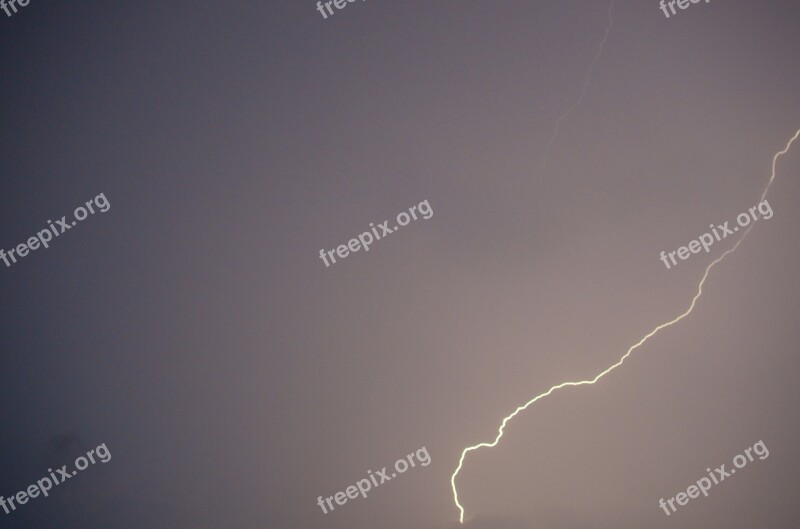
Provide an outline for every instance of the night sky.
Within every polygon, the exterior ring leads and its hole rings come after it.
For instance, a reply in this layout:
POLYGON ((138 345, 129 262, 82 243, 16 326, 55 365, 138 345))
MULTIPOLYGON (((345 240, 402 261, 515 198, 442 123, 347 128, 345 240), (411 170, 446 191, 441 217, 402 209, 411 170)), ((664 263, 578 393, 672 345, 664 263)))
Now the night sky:
POLYGON ((7 498, 104 443, 112 456, 0 518, 0 528, 164 529, 630 529, 789 528, 798 526, 800 331, 800 235, 800 140, 779 161, 768 199, 775 216, 758 222, 738 249, 715 267, 691 316, 653 337, 619 368, 594 385, 560 390, 514 418, 497 447, 470 453, 456 483, 467 517, 461 527, 449 482, 464 447, 493 440, 504 416, 557 383, 595 377, 652 329, 686 311, 706 267, 739 239, 741 231, 668 270, 658 258, 756 205, 771 174, 772 159, 800 127, 800 4, 795 0, 714 0, 692 4, 667 19, 655 0, 355 1, 325 20, 311 0, 123 2, 32 0, 10 17, 0 10, 0 248, 8 251, 102 194, 110 204, 8 267, 0 260, 0 496, 7 498), (658 500, 672 497, 760 440, 771 452, 667 517, 658 500), (324 515, 316 499, 332 495, 425 446, 431 460, 324 515), (433 212, 327 267, 318 256, 425 201, 433 212))

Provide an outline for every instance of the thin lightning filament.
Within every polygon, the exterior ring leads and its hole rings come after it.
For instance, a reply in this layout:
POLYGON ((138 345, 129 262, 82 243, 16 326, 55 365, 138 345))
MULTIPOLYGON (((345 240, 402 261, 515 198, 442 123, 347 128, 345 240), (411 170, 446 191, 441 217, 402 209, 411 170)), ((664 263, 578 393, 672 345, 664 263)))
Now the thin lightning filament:
MULTIPOLYGON (((485 442, 465 448, 462 452, 458 465, 451 477, 451 483, 455 503, 460 512, 459 522, 463 524, 464 516, 464 509, 459 501, 456 485, 456 479, 463 466, 467 454, 481 448, 492 448, 496 446, 504 434, 505 427, 513 418, 533 404, 560 389, 573 386, 593 385, 621 365, 632 353, 660 331, 679 322, 691 314, 703 292, 703 287, 712 269, 730 254, 734 253, 747 236, 755 224, 751 224, 736 243, 708 265, 698 285, 696 293, 685 311, 670 321, 660 324, 644 336, 627 350, 618 361, 591 379, 586 380, 565 382, 554 386, 542 394, 538 395, 519 407, 503 419, 495 439, 489 443, 485 442)), ((800 137, 799 129, 788 142, 784 149, 775 154, 772 161, 772 169, 770 178, 761 196, 761 201, 764 200, 776 176, 776 166, 778 158, 789 151, 794 141, 800 137)))

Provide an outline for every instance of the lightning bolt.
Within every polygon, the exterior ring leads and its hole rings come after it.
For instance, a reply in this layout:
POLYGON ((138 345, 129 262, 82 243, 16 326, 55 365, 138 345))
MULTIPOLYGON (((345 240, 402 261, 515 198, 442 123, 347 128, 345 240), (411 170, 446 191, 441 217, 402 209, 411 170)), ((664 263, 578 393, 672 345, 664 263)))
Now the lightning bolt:
POLYGON ((555 123, 553 132, 549 140, 544 152, 542 161, 539 167, 539 171, 544 170, 547 164, 547 159, 550 151, 558 135, 562 122, 574 111, 580 106, 587 94, 594 69, 601 55, 612 28, 613 24, 612 10, 614 4, 614 0, 610 1, 608 13, 609 22, 605 32, 604 36, 599 45, 598 50, 590 65, 581 94, 575 103, 559 116, 555 123))
MULTIPOLYGON (((512 413, 503 419, 496 438, 490 443, 485 442, 465 448, 462 452, 458 466, 451 478, 451 482, 455 503, 460 512, 459 522, 463 524, 464 514, 464 509, 459 502, 456 484, 456 479, 463 466, 466 455, 471 452, 483 448, 492 448, 496 446, 502 437, 506 426, 513 418, 533 404, 562 388, 574 386, 592 385, 621 365, 632 353, 658 332, 679 322, 691 313, 703 292, 703 287, 712 269, 729 255, 735 251, 745 239, 756 223, 752 223, 743 233, 740 239, 729 249, 707 266, 689 306, 685 311, 670 321, 661 324, 645 335, 636 343, 630 347, 618 361, 591 379, 572 382, 564 382, 554 386, 544 393, 538 395, 519 407, 512 413)), ((788 142, 784 149, 775 154, 772 161, 772 170, 770 178, 761 196, 761 201, 764 200, 776 176, 776 166, 778 159, 789 151, 794 141, 800 137, 799 129, 788 142)))

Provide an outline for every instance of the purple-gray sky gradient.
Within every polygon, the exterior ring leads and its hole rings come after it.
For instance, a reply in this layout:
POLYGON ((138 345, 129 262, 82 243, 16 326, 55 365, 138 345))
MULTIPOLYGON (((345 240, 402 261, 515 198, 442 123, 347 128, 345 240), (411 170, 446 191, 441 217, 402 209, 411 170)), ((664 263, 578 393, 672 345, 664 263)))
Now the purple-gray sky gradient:
MULTIPOLYGON (((701 2, 666 20, 655 1, 615 0, 614 24, 582 104, 563 122, 543 172, 538 169, 557 118, 577 99, 607 24, 607 0, 357 2, 324 21, 311 1, 32 2, 11 18, 0 12, 0 178, 0 247, 8 250, 102 191, 111 203, 110 212, 93 217, 8 269, 0 262, 3 322, 0 380, 0 495, 7 497, 102 442, 113 458, 0 519, 1 527, 161 528, 452 529, 458 517, 448 482, 463 447, 492 439, 503 415, 556 383, 594 377, 648 331, 686 309, 706 265, 732 244, 728 240, 668 271, 657 258, 756 204, 766 182, 772 157, 800 126, 799 7, 795 0, 701 2), (324 516, 315 503, 424 445, 433 461, 324 516), (328 268, 318 255, 427 198, 435 214, 328 268)), ((560 391, 514 419, 497 449, 474 452, 458 478, 467 529, 624 529, 796 527, 800 514, 795 494, 800 468, 797 262, 800 257, 800 144, 782 159, 769 198, 775 217, 756 226, 743 245, 715 270, 692 317, 659 335, 597 385, 560 391), (771 454, 667 518, 657 505, 761 439, 771 454)))

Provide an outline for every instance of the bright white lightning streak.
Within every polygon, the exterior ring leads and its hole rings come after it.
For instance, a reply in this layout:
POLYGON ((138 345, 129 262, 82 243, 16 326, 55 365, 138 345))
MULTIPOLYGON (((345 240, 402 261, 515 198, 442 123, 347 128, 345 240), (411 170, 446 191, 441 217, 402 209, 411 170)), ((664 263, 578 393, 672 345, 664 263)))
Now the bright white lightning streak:
MULTIPOLYGON (((729 249, 708 265, 698 285, 697 290, 687 310, 675 318, 656 327, 628 349, 626 353, 614 364, 600 373, 592 379, 575 382, 565 382, 552 387, 547 391, 533 398, 523 405, 518 407, 513 413, 504 418, 494 441, 490 443, 481 443, 477 445, 468 447, 462 451, 459 463, 451 478, 451 482, 455 503, 460 511, 460 521, 463 525, 464 510, 458 500, 458 495, 455 483, 456 477, 462 468, 466 454, 480 448, 491 448, 496 446, 503 435, 506 426, 510 420, 536 402, 559 389, 570 386, 592 385, 622 364, 633 352, 659 331, 680 321, 691 313, 702 294, 704 284, 712 268, 724 260, 726 256, 734 252, 745 239, 755 224, 753 222, 744 232, 740 239, 729 249)), ((784 149, 775 154, 772 161, 772 170, 770 178, 761 196, 761 202, 765 199, 768 191, 774 180, 776 173, 776 164, 779 157, 787 153, 791 147, 792 143, 800 137, 799 129, 788 142, 784 149)))
POLYGON ((574 104, 558 117, 555 123, 553 132, 549 140, 544 152, 542 161, 538 169, 540 171, 544 170, 547 164, 547 158, 559 133, 561 123, 574 111, 580 106, 587 94, 592 77, 593 71, 601 55, 613 26, 612 8, 613 10, 614 0, 610 1, 608 13, 609 22, 603 38, 600 43, 596 54, 591 62, 583 88, 580 96, 574 104))

